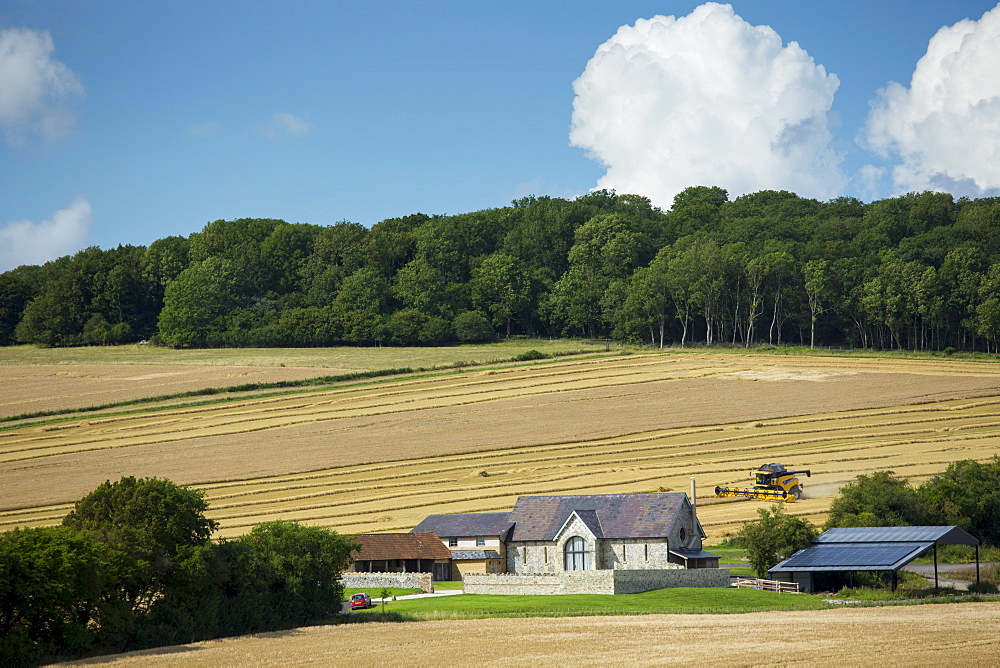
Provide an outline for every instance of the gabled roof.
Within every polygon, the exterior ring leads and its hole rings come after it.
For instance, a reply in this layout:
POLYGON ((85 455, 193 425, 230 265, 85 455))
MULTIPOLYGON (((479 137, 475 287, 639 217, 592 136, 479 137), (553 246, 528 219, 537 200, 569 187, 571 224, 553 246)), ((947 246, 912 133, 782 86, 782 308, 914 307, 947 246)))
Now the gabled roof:
POLYGON ((428 516, 413 529, 411 533, 421 533, 432 532, 443 538, 453 537, 480 536, 505 536, 513 525, 508 513, 482 513, 438 514, 428 516))
POLYGON ((628 538, 667 537, 687 498, 685 493, 645 493, 641 494, 622 494, 520 497, 508 517, 515 523, 511 541, 553 540, 574 511, 598 537, 613 539, 628 538))
POLYGON ((398 534, 363 534, 356 537, 358 541, 362 543, 362 548, 351 556, 357 561, 404 559, 429 559, 446 560, 451 558, 451 553, 435 533, 416 533, 398 534))
POLYGON ((814 540, 813 543, 848 543, 929 542, 941 545, 957 544, 970 545, 978 545, 980 541, 959 527, 953 526, 916 526, 882 527, 838 528, 828 530, 814 540))

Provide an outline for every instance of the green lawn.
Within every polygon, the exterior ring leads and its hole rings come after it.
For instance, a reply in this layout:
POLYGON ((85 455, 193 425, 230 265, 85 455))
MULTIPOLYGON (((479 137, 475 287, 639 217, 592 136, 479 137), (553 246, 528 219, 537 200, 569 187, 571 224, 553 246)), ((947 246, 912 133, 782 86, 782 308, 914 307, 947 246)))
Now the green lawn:
POLYGON ((629 595, 596 595, 590 594, 545 596, 541 595, 462 595, 390 602, 386 610, 413 619, 445 619, 507 617, 613 615, 625 615, 663 613, 743 613, 747 612, 826 609, 833 606, 816 597, 803 594, 780 594, 749 589, 713 588, 671 588, 629 595))

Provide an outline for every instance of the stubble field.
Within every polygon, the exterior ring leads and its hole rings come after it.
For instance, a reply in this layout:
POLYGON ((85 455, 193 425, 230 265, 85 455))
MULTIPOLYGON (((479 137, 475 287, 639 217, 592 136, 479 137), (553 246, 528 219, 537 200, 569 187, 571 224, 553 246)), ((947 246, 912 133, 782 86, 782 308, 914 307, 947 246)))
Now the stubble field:
POLYGON ((726 665, 733 666, 938 666, 997 665, 1000 661, 1000 603, 963 604, 728 615, 653 615, 634 617, 596 617, 537 619, 464 620, 312 627, 140 652, 79 663, 179 666, 264 665, 495 666, 519 665, 527 661, 543 665, 605 666, 609 665, 652 666, 726 665))
MULTIPOLYGON (((888 469, 919 482, 958 459, 987 460, 1000 451, 1000 365, 981 361, 917 360, 671 351, 641 354, 600 353, 531 363, 501 364, 304 389, 245 393, 231 398, 178 399, 87 414, 0 423, 0 528, 57 524, 76 500, 105 480, 127 475, 164 477, 204 490, 224 536, 240 535, 257 522, 283 517, 348 532, 407 531, 429 513, 507 510, 520 495, 688 490, 691 475, 697 479, 700 517, 712 544, 734 531, 764 504, 711 496, 715 485, 747 484, 750 471, 766 461, 812 470, 803 500, 785 509, 820 524, 838 488, 859 474, 888 469)), ((580 665, 671 665, 699 663, 851 665, 951 665, 1000 662, 995 639, 1000 628, 1000 603, 794 613, 590 618, 469 620, 317 627, 97 659, 92 662, 204 665, 283 664, 310 665, 363 661, 389 665, 504 665, 523 660, 523 647, 531 647, 532 661, 580 665)), ((153 360, 129 349, 117 363, 43 350, 37 360, 0 358, 0 402, 14 415, 41 403, 68 409, 94 403, 94 388, 120 398, 164 395, 161 379, 184 359, 198 369, 198 356, 153 360), (13 374, 35 372, 35 383, 20 382, 13 374)), ((184 375, 195 386, 231 384, 232 373, 330 375, 330 369, 371 369, 409 366, 393 348, 352 361, 348 351, 316 351, 297 367, 281 367, 218 354, 204 375, 184 375)), ((444 363, 490 353, 448 348, 444 363)), ((516 355, 503 350, 486 360, 516 355)))
MULTIPOLYGON (((725 537, 754 516, 761 502, 713 498, 714 486, 747 484, 750 471, 766 461, 813 471, 805 483, 807 498, 786 509, 820 524, 837 489, 860 473, 889 469, 918 482, 958 459, 987 460, 1000 450, 1000 365, 982 362, 673 352, 623 355, 603 354, 531 363, 498 365, 203 402, 187 400, 133 408, 125 414, 69 415, 62 421, 19 422, 0 433, 0 528, 57 523, 76 500, 105 480, 127 475, 164 477, 205 490, 224 537, 244 533, 257 522, 284 517, 348 532, 407 531, 429 513, 506 510, 523 494, 688 491, 690 476, 696 476, 701 519, 712 543, 725 537)), ((103 382, 111 388, 119 378, 111 373, 103 382)))

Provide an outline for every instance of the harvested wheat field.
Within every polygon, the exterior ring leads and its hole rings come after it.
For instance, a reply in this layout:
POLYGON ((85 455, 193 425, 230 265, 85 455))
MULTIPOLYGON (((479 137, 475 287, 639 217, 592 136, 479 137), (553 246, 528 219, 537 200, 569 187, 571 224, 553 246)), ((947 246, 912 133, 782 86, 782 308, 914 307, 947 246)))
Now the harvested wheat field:
POLYGON ((837 489, 860 473, 889 469, 918 482, 958 459, 987 460, 1000 451, 1000 364, 971 361, 778 356, 674 351, 631 355, 606 355, 429 374, 196 404, 136 408, 122 415, 70 416, 58 422, 42 421, 0 431, 0 529, 57 523, 73 502, 105 480, 127 475, 164 477, 205 490, 224 537, 246 532, 254 523, 279 518, 292 519, 349 532, 406 531, 430 513, 507 510, 525 494, 688 491, 690 475, 697 478, 701 519, 713 543, 755 517, 761 502, 712 497, 714 486, 747 483, 751 469, 769 461, 814 471, 805 482, 807 498, 786 509, 820 524, 837 489))
POLYGON ((320 348, 216 349, 184 350, 138 345, 52 349, 29 346, 0 347, 0 417, 44 411, 72 409, 211 388, 222 388, 253 383, 269 383, 398 367, 429 368, 463 362, 482 362, 510 358, 535 347, 549 353, 599 348, 591 345, 569 342, 518 341, 509 344, 432 348, 320 348))
POLYGON ((312 627, 131 653, 79 662, 119 665, 197 666, 254 665, 504 666, 524 664, 527 655, 534 665, 634 665, 649 666, 680 665, 959 666, 1000 664, 1000 603, 955 604, 730 615, 654 615, 631 617, 601 617, 526 619, 464 620, 312 627))
MULTIPOLYGON (((0 389, 0 416, 20 415, 34 412, 66 409, 81 406, 94 406, 149 397, 182 393, 209 387, 224 387, 246 384, 308 379, 319 375, 317 369, 306 367, 287 368, 277 367, 179 365, 105 365, 82 364, 53 366, 11 365, 0 367, 4 382, 0 389)), ((349 372, 343 368, 322 371, 330 375, 349 372)))

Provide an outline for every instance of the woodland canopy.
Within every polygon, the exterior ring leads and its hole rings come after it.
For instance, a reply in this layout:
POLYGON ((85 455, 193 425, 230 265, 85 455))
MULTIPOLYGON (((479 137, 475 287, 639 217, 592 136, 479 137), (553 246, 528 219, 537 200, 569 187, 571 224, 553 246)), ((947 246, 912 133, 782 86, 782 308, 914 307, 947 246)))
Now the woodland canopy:
POLYGON ((344 344, 436 345, 456 341, 483 341, 512 335, 602 337, 649 344, 808 345, 883 349, 995 351, 1000 343, 1000 198, 956 199, 946 193, 924 192, 866 203, 849 197, 820 202, 783 191, 763 191, 730 199, 723 188, 696 186, 679 193, 669 211, 658 210, 644 197, 599 190, 572 200, 529 196, 506 207, 456 215, 413 215, 385 220, 368 228, 350 221, 324 226, 269 219, 217 220, 191 236, 161 238, 147 247, 90 248, 39 266, 23 266, 0 274, 0 344, 33 343, 56 346, 113 344, 148 340, 181 346, 324 346, 344 344))

